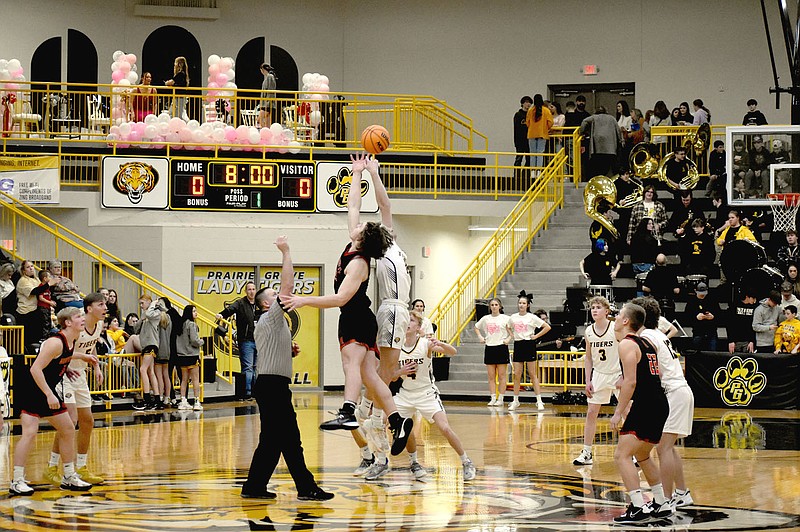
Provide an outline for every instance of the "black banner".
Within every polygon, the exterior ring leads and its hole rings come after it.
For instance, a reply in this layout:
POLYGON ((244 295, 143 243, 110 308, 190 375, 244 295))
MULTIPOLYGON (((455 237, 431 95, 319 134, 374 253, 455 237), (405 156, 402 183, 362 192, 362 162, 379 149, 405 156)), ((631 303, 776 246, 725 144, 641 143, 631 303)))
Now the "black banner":
POLYGON ((696 352, 686 356, 685 371, 687 380, 694 393, 695 406, 724 408, 737 407, 756 409, 795 409, 800 407, 799 395, 800 375, 800 354, 783 354, 739 353, 732 355, 726 352, 696 352))

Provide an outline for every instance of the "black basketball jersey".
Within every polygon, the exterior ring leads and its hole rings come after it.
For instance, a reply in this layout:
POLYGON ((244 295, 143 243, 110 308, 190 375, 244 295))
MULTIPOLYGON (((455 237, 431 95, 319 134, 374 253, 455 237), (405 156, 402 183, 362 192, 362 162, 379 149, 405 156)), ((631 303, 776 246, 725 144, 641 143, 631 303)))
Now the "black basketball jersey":
POLYGON ((647 340, 635 335, 630 334, 625 338, 636 342, 640 349, 641 355, 636 367, 636 386, 632 398, 635 404, 639 404, 644 405, 659 401, 665 397, 661 385, 657 353, 655 349, 647 340))
MULTIPOLYGON (((337 294, 341 285, 345 278, 345 270, 351 261, 359 257, 363 258, 369 267, 370 259, 357 250, 352 250, 352 243, 349 243, 344 250, 337 264, 334 282, 334 289, 337 294)), ((363 309, 369 309, 372 304, 367 294, 369 280, 368 276, 361 284, 356 292, 353 296, 345 305, 340 308, 341 312, 363 309)))
POLYGON ((55 358, 44 368, 42 372, 49 387, 54 391, 66 372, 73 355, 74 344, 70 347, 62 332, 59 332, 52 337, 61 339, 62 345, 62 354, 55 358))

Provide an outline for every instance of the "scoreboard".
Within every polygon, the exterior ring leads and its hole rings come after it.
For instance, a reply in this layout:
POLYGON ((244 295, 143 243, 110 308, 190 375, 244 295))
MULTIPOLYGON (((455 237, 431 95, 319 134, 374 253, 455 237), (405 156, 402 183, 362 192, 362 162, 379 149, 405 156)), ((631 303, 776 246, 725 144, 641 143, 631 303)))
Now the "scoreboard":
POLYGON ((315 167, 314 163, 247 161, 206 161, 194 159, 172 159, 171 164, 171 175, 169 197, 169 209, 174 210, 273 212, 285 212, 306 213, 316 211, 315 192, 315 167))

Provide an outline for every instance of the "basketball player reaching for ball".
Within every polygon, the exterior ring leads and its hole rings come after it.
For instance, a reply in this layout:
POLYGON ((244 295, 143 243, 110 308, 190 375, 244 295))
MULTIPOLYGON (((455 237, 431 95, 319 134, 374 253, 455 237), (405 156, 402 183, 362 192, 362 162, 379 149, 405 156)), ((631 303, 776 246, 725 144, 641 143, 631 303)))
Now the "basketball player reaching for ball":
POLYGON ((309 306, 317 308, 340 308, 338 331, 345 381, 344 402, 336 417, 319 425, 322 430, 354 430, 358 428, 355 412, 362 382, 378 404, 387 414, 394 439, 390 453, 397 455, 404 449, 414 421, 404 418, 398 413, 388 386, 378 375, 376 356, 377 350, 376 341, 378 328, 376 318, 370 308, 371 303, 367 294, 369 275, 369 262, 371 258, 380 259, 392 243, 391 234, 378 222, 360 222, 361 197, 360 192, 361 175, 366 167, 368 161, 365 155, 351 156, 352 172, 351 193, 348 197, 348 227, 350 239, 338 262, 334 282, 335 294, 315 297, 291 295, 282 299, 282 304, 286 310, 309 306))
POLYGON ((645 311, 644 329, 640 335, 649 341, 656 348, 661 385, 666 395, 669 407, 669 415, 664 425, 661 439, 657 446, 662 484, 665 494, 672 494, 669 502, 671 510, 694 504, 690 491, 686 487, 682 461, 680 455, 675 448, 676 439, 691 435, 693 421, 694 399, 693 393, 685 378, 678 356, 674 351, 668 337, 656 327, 661 316, 658 302, 652 298, 637 298, 632 301, 643 307, 645 311))
POLYGON ((91 489, 91 484, 82 480, 75 471, 75 428, 61 397, 57 395, 60 382, 68 371, 68 367, 73 357, 95 365, 99 363, 96 356, 72 352, 84 326, 84 318, 80 309, 73 307, 65 307, 57 315, 60 330, 56 335, 44 341, 30 369, 30 375, 33 382, 27 393, 15 394, 15 400, 21 409, 20 422, 22 426, 22 434, 15 447, 13 478, 9 489, 10 495, 30 495, 35 491, 24 478, 24 469, 30 452, 34 445, 40 418, 46 418, 56 430, 64 462, 64 475, 59 484, 62 490, 85 491, 91 489))
MULTIPOLYGON (((68 369, 74 373, 59 384, 59 390, 73 424, 77 424, 77 447, 76 471, 82 480, 93 485, 103 484, 103 478, 92 473, 87 466, 87 459, 94 422, 91 409, 92 401, 87 378, 87 364, 84 359, 73 356, 68 369)), ((74 353, 89 356, 94 354, 96 344, 103 330, 103 321, 107 310, 105 296, 99 292, 94 292, 87 295, 84 299, 85 324, 74 347, 74 353)), ((58 473, 58 465, 60 457, 60 448, 59 439, 55 438, 44 480, 56 486, 60 485, 61 479, 58 473)), ((94 378, 99 387, 103 381, 103 373, 98 363, 94 364, 94 378)))
POLYGON ((644 324, 645 312, 641 306, 629 303, 623 307, 615 321, 614 327, 623 374, 618 404, 610 422, 612 430, 619 431, 619 439, 614 458, 631 501, 624 514, 614 518, 614 523, 641 523, 653 517, 658 518, 668 517, 672 512, 661 485, 658 468, 650 458, 651 449, 660 442, 664 425, 669 413, 669 407, 660 383, 657 351, 648 341, 636 335, 644 324), (645 506, 638 473, 632 461, 635 457, 652 491, 653 503, 645 506), (623 416, 630 405, 629 411, 623 422, 623 416))
MULTIPOLYGON (((441 433, 456 452, 461 460, 463 469, 463 481, 470 481, 475 478, 476 468, 468 456, 458 436, 450 426, 438 389, 434 382, 431 357, 434 352, 451 356, 456 354, 456 348, 439 340, 427 338, 421 331, 423 317, 418 311, 411 311, 402 349, 394 376, 402 376, 402 385, 395 398, 395 402, 401 415, 411 418, 418 412, 430 423, 435 424, 441 433)), ((410 468, 416 479, 422 479, 428 474, 418 461, 415 436, 411 435, 407 446, 410 462, 410 468)))
POLYGON ((593 464, 593 456, 592 447, 596 432, 597 420, 601 407, 610 402, 612 393, 618 395, 616 384, 621 375, 617 348, 618 344, 614 334, 614 327, 609 319, 610 305, 607 299, 601 296, 594 296, 589 302, 591 315, 593 322, 585 331, 586 352, 585 359, 585 378, 586 386, 585 390, 588 406, 584 434, 584 446, 578 457, 574 459, 573 464, 582 466, 593 464))

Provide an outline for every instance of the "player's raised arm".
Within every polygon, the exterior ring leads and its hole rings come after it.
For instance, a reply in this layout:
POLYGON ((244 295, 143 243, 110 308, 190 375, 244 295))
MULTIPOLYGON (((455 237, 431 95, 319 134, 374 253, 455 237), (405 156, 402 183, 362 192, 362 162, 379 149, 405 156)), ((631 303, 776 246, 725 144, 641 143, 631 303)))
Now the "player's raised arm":
POLYGON ((388 194, 379 173, 379 161, 372 155, 368 160, 366 168, 370 175, 373 185, 376 199, 381 215, 382 224, 391 231, 393 230, 391 206, 388 194))
POLYGON ((353 165, 351 169, 352 177, 347 201, 348 215, 348 230, 352 241, 354 233, 358 230, 360 222, 360 213, 362 201, 361 190, 362 173, 366 167, 368 160, 366 154, 361 153, 355 156, 349 155, 353 165))

